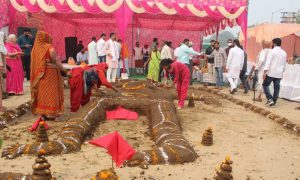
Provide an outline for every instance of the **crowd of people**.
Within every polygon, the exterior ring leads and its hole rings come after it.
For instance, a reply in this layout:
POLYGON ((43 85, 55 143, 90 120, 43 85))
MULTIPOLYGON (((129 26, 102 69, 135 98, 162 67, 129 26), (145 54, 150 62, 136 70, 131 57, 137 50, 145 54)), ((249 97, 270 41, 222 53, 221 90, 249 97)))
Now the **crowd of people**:
MULTIPOLYGON (((249 83, 252 82, 252 89, 258 90, 258 96, 253 99, 255 101, 262 101, 262 93, 265 93, 267 101, 266 105, 268 105, 272 107, 276 105, 280 89, 280 82, 283 76, 287 62, 287 54, 281 47, 282 40, 279 38, 275 38, 270 42, 262 41, 262 49, 257 58, 256 62, 253 64, 248 61, 246 52, 237 39, 234 40, 228 39, 228 47, 225 49, 220 48, 219 42, 214 40, 211 41, 211 46, 205 50, 205 55, 206 63, 201 66, 205 66, 208 70, 209 82, 212 86, 215 84, 218 89, 222 89, 224 85, 223 71, 227 73, 227 77, 230 87, 230 93, 233 94, 238 91, 239 79, 242 84, 244 89, 244 93, 247 94, 251 88, 249 83), (273 96, 270 92, 269 87, 273 82, 274 90, 273 96)), ((194 70, 198 72, 201 68, 195 66, 194 70)))
MULTIPOLYGON (((0 32, 0 67, 4 76, 1 76, 1 90, 12 95, 19 95, 23 94, 24 71, 27 79, 31 84, 31 94, 33 106, 33 113, 40 114, 46 119, 50 119, 55 117, 63 112, 63 93, 61 85, 62 79, 61 74, 69 78, 73 77, 73 83, 77 87, 78 74, 85 76, 80 81, 91 81, 93 85, 94 80, 85 80, 86 77, 93 77, 93 73, 98 74, 96 79, 106 86, 114 89, 109 82, 116 82, 116 78, 121 78, 125 74, 130 75, 129 64, 130 55, 127 44, 117 39, 115 33, 110 33, 109 40, 104 32, 99 39, 94 36, 86 49, 83 45, 81 40, 77 46, 77 54, 76 58, 77 64, 85 64, 94 69, 87 73, 83 72, 86 68, 79 72, 68 71, 58 62, 55 50, 53 46, 51 36, 44 32, 39 31, 34 40, 29 29, 25 29, 23 34, 18 38, 13 34, 8 36, 6 43, 4 43, 4 34, 0 32), (2 79, 6 76, 6 82, 2 79)), ((280 84, 287 60, 285 51, 280 48, 281 44, 281 39, 275 38, 271 43, 267 42, 262 43, 263 50, 259 53, 256 64, 251 65, 247 59, 247 54, 237 39, 233 40, 228 40, 228 47, 225 49, 221 48, 218 41, 212 40, 210 47, 206 49, 205 53, 198 52, 193 49, 193 43, 188 39, 184 39, 177 48, 172 48, 172 41, 164 41, 161 45, 156 37, 154 38, 151 46, 145 45, 141 47, 140 42, 136 42, 133 48, 133 58, 137 74, 146 74, 148 80, 154 83, 162 82, 165 87, 170 88, 176 85, 179 102, 178 103, 178 109, 183 108, 186 99, 189 86, 192 82, 192 78, 196 71, 202 74, 201 67, 197 67, 194 60, 202 56, 205 60, 204 66, 208 71, 210 84, 221 90, 225 84, 223 74, 227 72, 227 77, 230 87, 230 93, 233 94, 237 91, 240 79, 246 95, 250 89, 250 80, 257 80, 258 97, 253 100, 262 101, 262 92, 265 92, 267 100, 267 105, 275 106, 279 95, 280 84), (273 81, 274 87, 274 95, 270 93, 269 86, 273 81), (172 80, 172 84, 168 85, 168 80, 172 80)), ((1 112, 5 108, 0 104, 1 112)))

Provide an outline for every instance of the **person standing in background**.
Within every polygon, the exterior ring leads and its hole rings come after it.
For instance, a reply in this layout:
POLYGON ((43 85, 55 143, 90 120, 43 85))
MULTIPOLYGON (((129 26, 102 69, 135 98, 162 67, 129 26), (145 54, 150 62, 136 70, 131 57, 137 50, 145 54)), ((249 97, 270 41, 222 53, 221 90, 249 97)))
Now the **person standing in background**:
POLYGON ((143 51, 143 58, 144 66, 144 70, 145 74, 148 74, 148 64, 145 65, 145 64, 148 60, 150 55, 150 49, 148 45, 146 44, 145 43, 142 53, 143 51))
POLYGON ((255 101, 262 102, 262 98, 263 86, 262 86, 264 79, 263 80, 264 69, 268 55, 271 49, 270 48, 270 42, 263 41, 262 44, 262 48, 263 48, 260 52, 257 58, 255 66, 252 66, 252 68, 248 78, 248 82, 251 78, 252 80, 253 72, 256 74, 257 78, 258 96, 258 97, 253 100, 255 101))
POLYGON ((241 46, 239 40, 235 39, 234 42, 234 47, 231 49, 230 49, 227 61, 226 69, 228 80, 230 84, 231 88, 230 93, 233 94, 236 92, 237 92, 237 87, 240 74, 243 67, 244 61, 244 51, 240 48, 241 46))
MULTIPOLYGON (((215 82, 215 78, 214 74, 215 74, 214 70, 215 72, 214 67, 214 59, 212 56, 211 58, 207 58, 207 64, 209 79, 210 79, 209 82, 210 84, 214 84, 215 82)), ((207 55, 211 55, 214 49, 214 46, 215 40, 211 40, 211 42, 210 40, 211 46, 206 49, 205 54, 207 55)))
POLYGON ((84 48, 83 44, 84 43, 80 40, 78 44, 77 45, 76 53, 78 53, 84 48))
POLYGON ((143 63, 144 65, 143 60, 142 47, 141 47, 139 42, 136 42, 136 46, 134 47, 133 52, 135 63, 136 73, 139 74, 143 74, 143 63))
POLYGON ((208 59, 209 58, 214 58, 214 65, 216 77, 216 84, 217 88, 221 90, 223 85, 223 72, 225 69, 227 57, 226 53, 224 49, 220 48, 220 45, 218 41, 215 41, 214 46, 214 50, 211 55, 206 55, 208 59))
POLYGON ((88 44, 88 57, 89 65, 93 65, 98 64, 97 48, 96 37, 92 37, 92 41, 88 44))
POLYGON ((27 28, 25 28, 22 35, 18 38, 17 42, 20 48, 23 50, 24 54, 21 58, 22 58, 23 68, 26 73, 26 76, 28 82, 30 79, 30 71, 31 57, 31 53, 34 41, 31 32, 31 30, 27 28))
POLYGON ((10 94, 11 95, 22 95, 23 93, 24 72, 23 70, 22 61, 20 57, 24 54, 23 53, 17 43, 17 39, 15 35, 13 34, 12 34, 8 36, 8 40, 5 46, 7 50, 6 62, 9 67, 10 67, 10 71, 7 71, 6 82, 6 92, 10 94))
MULTIPOLYGON (((193 76, 192 78, 193 70, 193 63, 194 55, 191 54, 189 57, 189 69, 191 73, 190 76, 191 80, 190 78, 190 85, 192 85, 193 81, 193 76)), ((193 46, 193 44, 190 40, 189 44, 189 48, 193 51, 194 51, 193 46)))
POLYGON ((115 82, 116 80, 117 71, 118 67, 118 62, 120 55, 118 42, 116 40, 116 34, 114 33, 110 33, 110 38, 107 42, 106 40, 105 48, 107 65, 108 65, 107 76, 107 81, 110 82, 115 82))
POLYGON ((272 40, 272 45, 273 49, 269 52, 264 70, 264 74, 263 76, 264 80, 263 85, 264 91, 266 95, 267 101, 266 105, 273 107, 276 105, 280 90, 280 82, 283 77, 283 74, 285 70, 287 61, 287 54, 281 47, 282 40, 280 38, 276 38, 272 40), (273 97, 270 92, 269 87, 272 82, 274 86, 274 90, 273 97))
POLYGON ((106 56, 104 47, 105 47, 106 34, 102 33, 99 40, 98 40, 97 44, 97 48, 99 63, 104 62, 106 62, 106 56))
POLYGON ((228 56, 230 49, 233 48, 233 44, 232 39, 228 39, 227 42, 227 48, 225 50, 227 56, 228 56))
MULTIPOLYGON (((178 60, 179 62, 185 64, 189 69, 190 67, 190 55, 200 55, 202 54, 195 51, 189 47, 189 41, 188 39, 184 39, 183 43, 180 47, 177 52, 178 60)), ((190 74, 191 73, 189 77, 189 79, 192 73, 192 70, 190 70, 190 74)))
POLYGON ((152 44, 151 45, 151 49, 150 49, 152 53, 152 49, 155 48, 158 50, 158 38, 155 37, 153 40, 152 44))
POLYGON ((244 60, 243 67, 240 73, 240 79, 243 85, 244 90, 244 94, 247 94, 250 89, 250 86, 247 80, 247 75, 246 75, 248 67, 247 69, 247 66, 248 62, 247 57, 247 53, 244 51, 242 46, 240 47, 244 52, 244 60))

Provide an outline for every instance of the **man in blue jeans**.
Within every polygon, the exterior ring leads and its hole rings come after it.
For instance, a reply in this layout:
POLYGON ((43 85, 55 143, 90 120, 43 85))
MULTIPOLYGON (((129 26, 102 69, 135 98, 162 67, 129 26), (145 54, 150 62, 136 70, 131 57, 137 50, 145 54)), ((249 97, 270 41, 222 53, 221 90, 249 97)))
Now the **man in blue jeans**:
POLYGON ((225 68, 227 58, 226 51, 224 49, 220 48, 220 45, 218 41, 215 41, 214 44, 214 49, 211 55, 206 55, 207 58, 214 58, 214 65, 216 77, 216 84, 217 88, 221 90, 223 85, 223 71, 225 68))
POLYGON ((267 101, 266 105, 273 107, 276 105, 277 100, 279 96, 280 86, 280 82, 283 76, 284 71, 286 66, 287 56, 286 52, 281 48, 281 42, 282 42, 280 38, 276 38, 272 40, 272 45, 273 49, 269 52, 264 70, 264 76, 263 88, 266 95, 267 101), (274 86, 274 90, 273 97, 270 92, 269 87, 272 82, 274 86))

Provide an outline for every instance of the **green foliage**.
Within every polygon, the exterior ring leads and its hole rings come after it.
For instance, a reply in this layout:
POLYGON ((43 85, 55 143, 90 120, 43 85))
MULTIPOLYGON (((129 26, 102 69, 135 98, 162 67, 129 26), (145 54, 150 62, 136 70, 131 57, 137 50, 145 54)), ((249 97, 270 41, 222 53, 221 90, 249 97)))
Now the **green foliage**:
POLYGON ((0 138, 0 149, 2 147, 3 141, 1 137, 0 138))
POLYGON ((300 23, 300 13, 298 13, 297 17, 296 15, 296 20, 299 25, 300 23))
MULTIPOLYGON (((227 30, 223 30, 225 31, 221 31, 219 34, 218 40, 220 43, 221 47, 226 47, 227 45, 227 40, 230 39, 234 39, 238 38, 238 35, 234 34, 231 32, 227 30)), ((216 37, 216 34, 213 35, 209 38, 205 39, 204 42, 206 44, 210 44, 210 40, 214 39, 215 41, 216 37)))

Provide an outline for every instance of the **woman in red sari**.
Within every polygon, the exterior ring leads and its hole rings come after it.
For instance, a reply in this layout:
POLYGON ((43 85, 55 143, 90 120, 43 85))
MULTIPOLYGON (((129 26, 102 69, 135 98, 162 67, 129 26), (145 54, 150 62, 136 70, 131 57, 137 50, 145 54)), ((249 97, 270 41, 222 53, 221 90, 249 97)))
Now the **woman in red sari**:
POLYGON ((31 69, 30 76, 32 77, 30 80, 31 84, 31 88, 32 110, 33 114, 40 114, 44 120, 50 119, 54 119, 60 115, 64 113, 63 82, 61 74, 66 74, 64 75, 70 76, 66 69, 63 68, 61 64, 57 62, 55 49, 51 46, 52 39, 48 33, 42 31, 38 31, 36 37, 33 48, 31 54, 31 69))
POLYGON ((21 49, 20 48, 17 43, 17 39, 15 35, 13 34, 12 34, 8 36, 8 40, 5 46, 7 50, 6 63, 10 68, 10 69, 11 70, 6 72, 6 92, 10 94, 19 95, 23 94, 24 70, 23 72, 22 60, 19 56, 23 54, 21 49))

